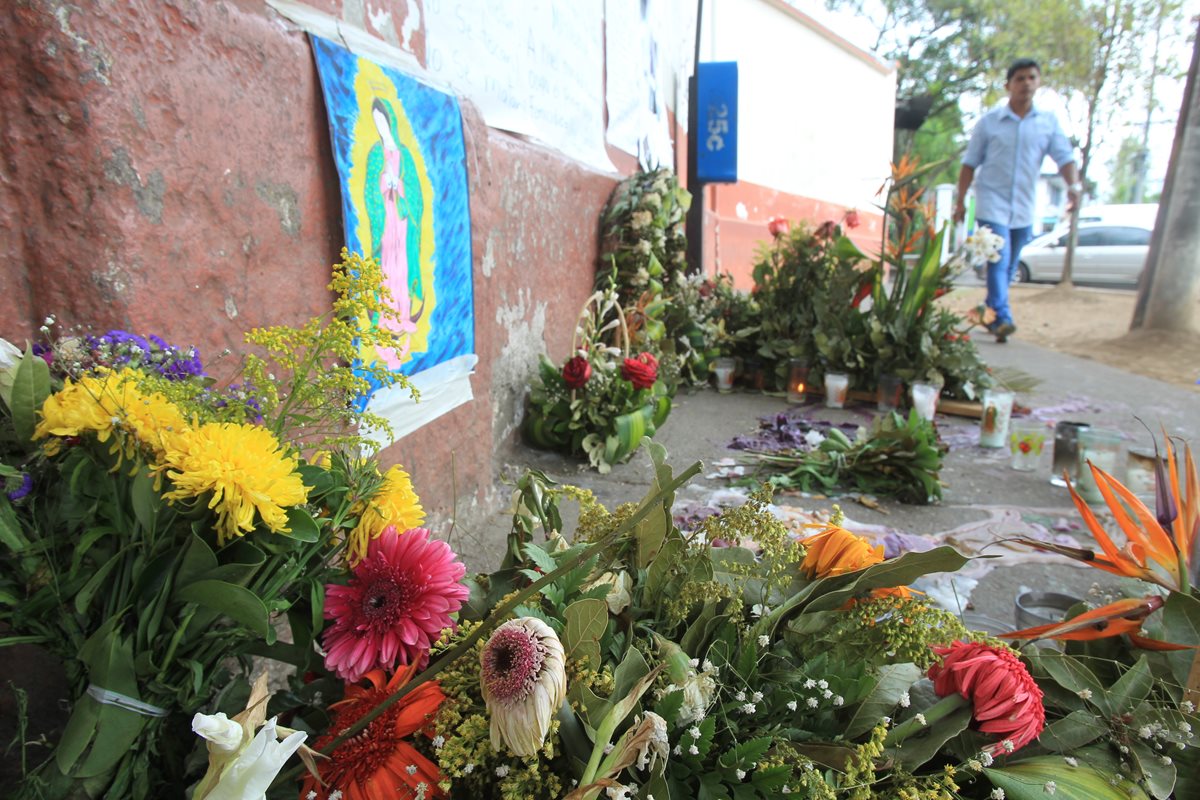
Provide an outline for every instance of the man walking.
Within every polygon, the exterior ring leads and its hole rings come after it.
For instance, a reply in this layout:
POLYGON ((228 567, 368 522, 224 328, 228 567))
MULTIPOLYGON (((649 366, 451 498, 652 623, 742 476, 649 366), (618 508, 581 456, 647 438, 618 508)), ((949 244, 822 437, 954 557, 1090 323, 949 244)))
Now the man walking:
POLYGON ((1048 155, 1054 160, 1068 186, 1068 212, 1079 202, 1082 188, 1074 160, 1072 145, 1063 132, 1054 114, 1037 109, 1032 103, 1040 82, 1040 66, 1032 59, 1018 59, 1008 68, 1005 85, 1009 102, 986 113, 975 127, 965 154, 958 181, 954 221, 961 222, 965 216, 965 193, 974 180, 976 187, 976 218, 978 226, 987 226, 1004 240, 999 261, 988 264, 986 305, 994 311, 996 319, 987 327, 1002 344, 1016 329, 1009 304, 1009 285, 1016 273, 1021 250, 1032 236, 1036 184, 1044 158, 1048 155))

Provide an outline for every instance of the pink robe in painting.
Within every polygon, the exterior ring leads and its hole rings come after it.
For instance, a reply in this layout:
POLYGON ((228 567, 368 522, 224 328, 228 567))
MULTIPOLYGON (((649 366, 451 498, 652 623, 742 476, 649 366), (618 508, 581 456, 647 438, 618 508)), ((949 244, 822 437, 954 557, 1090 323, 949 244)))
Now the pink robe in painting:
POLYGON ((408 214, 401 215, 399 208, 400 204, 406 205, 401 174, 401 154, 398 149, 385 142, 384 149, 384 166, 380 178, 380 191, 383 198, 385 211, 384 228, 381 239, 381 265, 384 283, 390 290, 399 319, 384 319, 381 324, 388 330, 403 336, 404 343, 399 350, 382 349, 378 352, 390 370, 398 368, 408 354, 411 344, 408 335, 416 331, 416 326, 411 319, 411 304, 409 295, 407 254, 408 214))

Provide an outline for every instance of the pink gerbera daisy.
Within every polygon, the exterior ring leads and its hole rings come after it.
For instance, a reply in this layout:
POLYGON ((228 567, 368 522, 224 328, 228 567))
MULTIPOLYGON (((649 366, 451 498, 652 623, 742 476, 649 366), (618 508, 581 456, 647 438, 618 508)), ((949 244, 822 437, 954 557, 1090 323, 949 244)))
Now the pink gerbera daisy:
POLYGON ((425 659, 431 646, 442 630, 454 626, 450 615, 459 609, 470 593, 460 581, 466 569, 446 543, 431 539, 429 530, 415 527, 400 535, 390 526, 376 539, 371 540, 365 557, 354 569, 348 585, 327 585, 324 617, 335 621, 323 636, 327 667, 347 682, 356 682, 371 670, 380 668, 391 671, 397 664, 406 665, 425 659))

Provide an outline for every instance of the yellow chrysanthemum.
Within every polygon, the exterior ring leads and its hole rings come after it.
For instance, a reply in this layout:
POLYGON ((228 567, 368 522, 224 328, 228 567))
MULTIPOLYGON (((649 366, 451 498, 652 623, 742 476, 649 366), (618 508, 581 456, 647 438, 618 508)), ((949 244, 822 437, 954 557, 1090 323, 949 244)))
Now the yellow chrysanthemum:
MULTIPOLYGON (((46 399, 41 410, 41 419, 35 429, 34 438, 80 436, 92 432, 101 443, 113 440, 111 451, 122 458, 133 457, 139 448, 147 451, 157 458, 188 426, 182 412, 164 396, 157 392, 144 393, 138 389, 142 374, 132 368, 82 377, 78 382, 67 380, 63 389, 46 399)), ((53 455, 61 449, 61 438, 53 438, 44 445, 47 454, 53 455)))
POLYGON ((350 534, 347 550, 347 559, 353 565, 365 557, 369 542, 380 535, 388 527, 393 525, 398 532, 421 526, 425 519, 425 514, 413 487, 410 477, 399 465, 394 465, 384 475, 384 481, 369 501, 354 511, 360 515, 358 524, 350 534))
POLYGON ((883 546, 873 546, 865 539, 837 526, 829 525, 820 533, 801 541, 808 549, 800 567, 807 577, 828 577, 856 571, 884 561, 883 546))
POLYGON ((218 509, 218 543, 222 544, 253 529, 255 511, 270 530, 279 533, 288 533, 286 508, 304 503, 309 492, 297 470, 297 459, 283 452, 277 438, 268 430, 259 426, 230 423, 208 423, 179 437, 164 454, 163 465, 175 488, 163 496, 169 500, 188 499, 212 492, 208 507, 218 509))

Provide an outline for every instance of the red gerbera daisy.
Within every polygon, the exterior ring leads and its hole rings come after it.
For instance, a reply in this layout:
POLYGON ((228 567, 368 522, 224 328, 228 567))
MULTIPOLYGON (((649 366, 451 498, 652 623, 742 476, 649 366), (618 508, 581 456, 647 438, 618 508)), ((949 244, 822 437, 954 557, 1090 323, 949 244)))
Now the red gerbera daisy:
MULTIPOLYGON (((379 798, 432 798, 442 795, 437 784, 443 778, 436 765, 424 756, 406 739, 419 731, 432 737, 431 722, 445 697, 435 680, 421 685, 391 706, 360 733, 339 745, 327 759, 318 760, 321 782, 308 772, 300 791, 300 798, 326 798, 337 791, 344 800, 375 800, 379 798)), ((373 670, 365 676, 371 686, 347 685, 344 700, 330 706, 334 716, 329 732, 315 742, 315 748, 320 750, 407 683, 418 669, 416 663, 400 669, 388 681, 383 670, 373 670)))
POLYGON ((430 531, 417 527, 399 535, 391 526, 369 544, 366 557, 354 569, 349 585, 327 585, 324 617, 335 621, 322 637, 327 652, 326 666, 347 682, 358 682, 369 670, 425 662, 430 647, 442 631, 455 625, 449 615, 457 611, 470 593, 460 581, 466 569, 446 543, 430 539, 430 531))

